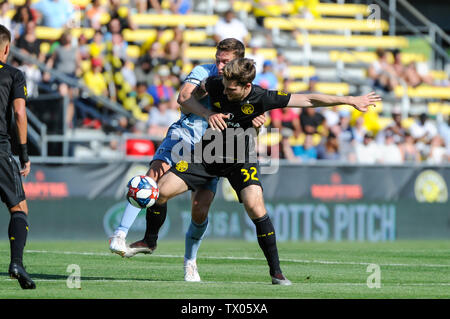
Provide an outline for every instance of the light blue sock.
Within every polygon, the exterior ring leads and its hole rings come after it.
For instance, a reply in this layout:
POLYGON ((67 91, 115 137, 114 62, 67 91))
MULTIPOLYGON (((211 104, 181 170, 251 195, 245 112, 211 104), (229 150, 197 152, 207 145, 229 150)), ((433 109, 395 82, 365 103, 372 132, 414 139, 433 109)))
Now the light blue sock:
POLYGON ((129 203, 128 203, 126 207, 119 226, 117 230, 123 231, 126 236, 128 232, 130 227, 131 227, 135 220, 141 209, 134 206, 129 203))
POLYGON ((200 246, 202 240, 207 229, 208 223, 208 217, 201 225, 197 224, 191 220, 190 225, 186 233, 185 242, 185 258, 191 260, 196 259, 198 250, 200 246))

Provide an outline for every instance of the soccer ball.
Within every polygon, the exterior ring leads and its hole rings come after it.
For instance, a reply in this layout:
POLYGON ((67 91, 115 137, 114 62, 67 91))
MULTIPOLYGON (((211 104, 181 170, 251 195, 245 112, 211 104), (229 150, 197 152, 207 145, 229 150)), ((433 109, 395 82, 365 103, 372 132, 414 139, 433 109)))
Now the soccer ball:
POLYGON ((141 209, 150 207, 154 205, 159 196, 159 191, 157 183, 151 178, 147 176, 141 175, 137 175, 132 178, 127 184, 128 190, 126 197, 129 203, 136 207, 141 209))

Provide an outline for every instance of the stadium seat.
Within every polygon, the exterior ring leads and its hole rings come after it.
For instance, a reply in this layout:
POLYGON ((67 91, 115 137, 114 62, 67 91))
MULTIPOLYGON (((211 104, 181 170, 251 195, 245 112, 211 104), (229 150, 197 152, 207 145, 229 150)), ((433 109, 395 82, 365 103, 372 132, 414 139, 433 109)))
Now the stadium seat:
MULTIPOLYGON (((124 40, 128 42, 136 42, 155 41, 157 36, 157 29, 139 29, 135 30, 125 29, 123 32, 124 40)), ((195 43, 200 44, 204 43, 208 39, 208 35, 206 31, 200 30, 187 30, 183 32, 183 39, 188 43, 195 43)), ((166 43, 174 38, 174 34, 173 30, 164 30, 160 40, 162 43, 166 43)))
POLYGON ((384 48, 404 48, 409 46, 407 37, 397 36, 379 36, 357 35, 350 36, 336 35, 326 35, 312 34, 307 36, 299 34, 296 39, 298 44, 302 46, 307 43, 315 47, 347 47, 384 48))
MULTIPOLYGON (((39 26, 37 26, 35 31, 36 33, 36 37, 41 40, 45 40, 49 41, 58 40, 64 30, 61 28, 54 28, 39 26)), ((90 28, 73 28, 75 29, 71 29, 72 36, 76 38, 78 38, 82 33, 87 37, 85 38, 90 39, 94 36, 95 30, 90 28)))
POLYGON ((311 77, 315 75, 316 74, 316 70, 314 67, 310 66, 300 66, 292 65, 288 67, 288 73, 290 78, 296 79, 300 78, 311 77))
MULTIPOLYGON (((349 95, 349 84, 345 83, 320 82, 316 84, 316 90, 321 93, 327 94, 338 95, 349 95)), ((298 82, 291 82, 288 86, 288 91, 291 93, 295 93, 308 90, 308 84, 304 82, 296 81, 298 82)))
MULTIPOLYGON (((425 85, 421 85, 415 88, 408 87, 406 92, 409 97, 414 98, 427 98, 446 99, 450 99, 450 89, 447 87, 437 87, 425 85)), ((394 90, 396 97, 402 97, 405 93, 405 89, 401 86, 397 86, 394 90)))
POLYGON ((446 103, 436 102, 431 102, 429 103, 428 104, 428 113, 431 115, 435 115, 439 114, 446 115, 450 115, 450 104, 446 103))
POLYGON ((218 22, 219 18, 217 15, 205 15, 195 14, 185 15, 181 15, 153 14, 135 14, 131 16, 132 22, 138 26, 166 26, 173 27, 183 25, 187 27, 193 27, 200 28, 204 27, 213 26, 218 22))
MULTIPOLYGON (((354 63, 365 63, 369 64, 375 61, 377 57, 375 52, 363 51, 344 51, 330 50, 329 53, 330 60, 334 62, 340 61, 351 64, 354 63)), ((424 54, 402 52, 401 57, 403 64, 408 64, 411 62, 425 62, 427 58, 424 54)), ((388 51, 388 60, 391 64, 393 61, 393 55, 388 51)))
MULTIPOLYGON (((331 16, 348 17, 367 16, 371 13, 367 5, 359 4, 346 4, 324 3, 319 3, 317 6, 318 13, 322 16, 331 16)), ((250 12, 252 9, 252 3, 245 1, 233 1, 233 10, 237 12, 241 11, 250 12)), ((280 11, 284 14, 288 14, 290 15, 295 14, 294 6, 291 2, 284 4, 280 11)))
POLYGON ((449 74, 446 72, 442 70, 430 70, 430 72, 429 73, 434 80, 445 80, 449 79, 449 74))
POLYGON ((379 30, 386 31, 390 28, 386 21, 382 20, 377 23, 369 23, 365 20, 347 19, 316 19, 312 20, 308 19, 293 18, 285 19, 287 18, 268 17, 264 19, 264 24, 265 28, 270 29, 293 30, 298 29, 302 29, 314 31, 338 31, 340 32, 346 30, 361 32, 373 32, 379 30))
MULTIPOLYGON (((216 48, 208 46, 191 46, 185 49, 185 53, 186 57, 192 60, 203 60, 201 61, 210 60, 214 60, 215 56, 216 48)), ((265 59, 271 60, 275 58, 277 54, 276 49, 270 48, 260 48, 257 52, 264 56, 265 59)), ((248 49, 246 52, 249 53, 248 49)))

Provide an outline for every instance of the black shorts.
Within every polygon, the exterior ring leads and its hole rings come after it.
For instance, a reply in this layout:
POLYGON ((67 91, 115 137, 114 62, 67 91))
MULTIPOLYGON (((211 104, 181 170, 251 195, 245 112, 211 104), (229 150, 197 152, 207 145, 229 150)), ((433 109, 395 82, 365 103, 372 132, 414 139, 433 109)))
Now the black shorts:
POLYGON ((259 165, 256 163, 248 163, 234 164, 230 169, 222 170, 219 172, 209 168, 201 163, 188 163, 184 161, 180 161, 175 165, 171 167, 170 171, 172 172, 183 180, 191 190, 203 189, 214 179, 218 177, 226 177, 237 194, 240 203, 242 201, 240 192, 249 185, 257 185, 262 188, 259 175, 259 165))
POLYGON ((26 199, 23 187, 20 173, 19 168, 14 158, 10 154, 0 151, 0 196, 2 201, 7 205, 8 209, 18 204, 22 201, 26 199))

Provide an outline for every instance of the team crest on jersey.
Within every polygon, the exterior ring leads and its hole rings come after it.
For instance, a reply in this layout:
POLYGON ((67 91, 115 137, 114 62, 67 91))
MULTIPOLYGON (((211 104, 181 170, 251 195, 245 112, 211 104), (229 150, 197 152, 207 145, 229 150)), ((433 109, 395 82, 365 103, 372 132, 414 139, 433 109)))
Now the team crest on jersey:
POLYGON ((241 109, 243 113, 248 115, 253 113, 254 111, 254 106, 250 104, 244 104, 241 108, 241 109))
POLYGON ((218 108, 221 108, 220 102, 215 102, 213 105, 218 108))
POLYGON ((188 168, 188 163, 186 161, 182 160, 177 163, 175 168, 180 172, 185 172, 188 168))
POLYGON ((288 93, 281 91, 277 91, 277 94, 283 96, 287 96, 288 94, 288 93))

